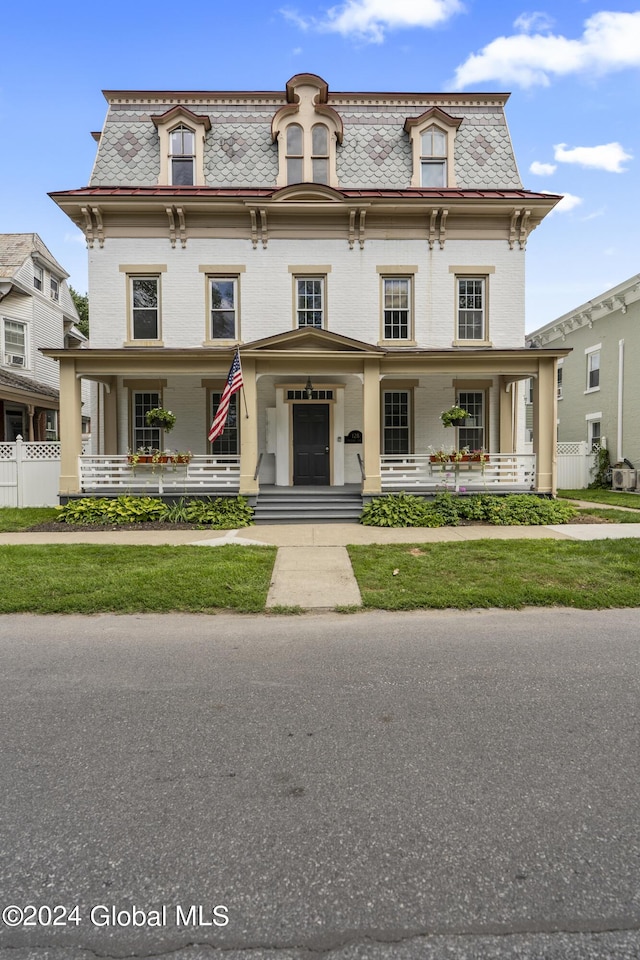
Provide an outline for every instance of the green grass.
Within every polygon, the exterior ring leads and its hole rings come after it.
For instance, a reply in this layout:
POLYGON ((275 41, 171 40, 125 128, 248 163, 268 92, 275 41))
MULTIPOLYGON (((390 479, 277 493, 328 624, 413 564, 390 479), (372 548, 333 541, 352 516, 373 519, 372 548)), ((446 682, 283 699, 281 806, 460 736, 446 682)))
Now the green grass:
POLYGON ((595 508, 583 508, 578 510, 579 514, 597 517, 610 522, 619 523, 640 523, 640 517, 635 511, 614 509, 601 509, 595 508))
POLYGON ((57 519, 59 513, 58 509, 54 507, 28 508, 20 508, 4 507, 0 509, 0 532, 17 532, 27 530, 32 527, 41 523, 52 521, 57 519))
POLYGON ((630 493, 618 492, 606 489, 564 489, 557 492, 558 497, 604 504, 609 506, 618 507, 629 507, 640 511, 640 495, 630 493))
POLYGON ((175 611, 209 613, 229 609, 241 612, 259 612, 264 609, 276 552, 275 548, 225 545, 220 547, 170 546, 130 546, 70 544, 34 546, 0 546, 0 563, 3 573, 0 583, 0 613, 67 613, 90 614, 102 612, 130 613, 175 611))
POLYGON ((443 544, 348 546, 349 553, 365 607, 398 610, 459 608, 515 608, 558 605, 588 609, 640 606, 640 539, 581 542, 546 540, 506 541, 485 540, 443 544))

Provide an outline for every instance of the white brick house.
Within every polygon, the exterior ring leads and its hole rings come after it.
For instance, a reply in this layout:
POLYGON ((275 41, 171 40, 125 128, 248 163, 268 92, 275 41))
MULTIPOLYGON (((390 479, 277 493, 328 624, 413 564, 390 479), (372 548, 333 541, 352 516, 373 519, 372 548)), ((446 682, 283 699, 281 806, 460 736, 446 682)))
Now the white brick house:
POLYGON ((522 189, 504 116, 505 94, 330 93, 321 77, 301 73, 276 92, 105 92, 109 107, 89 187, 51 195, 87 237, 92 328, 90 350, 47 350, 61 364, 63 439, 62 493, 139 484, 127 463, 127 452, 143 446, 189 450, 196 456, 180 481, 186 489, 236 489, 251 496, 264 487, 359 486, 366 495, 409 484, 427 489, 442 480, 429 458, 430 447, 482 448, 490 453, 491 481, 504 487, 554 491, 555 369, 565 350, 524 348, 524 260, 527 237, 560 198, 522 189), (240 345, 245 391, 234 399, 226 433, 211 446, 207 434, 236 345, 240 345), (103 461, 80 459, 78 376, 98 382, 94 444, 103 461), (518 385, 531 377, 535 383, 536 447, 526 466, 521 456, 518 385), (160 404, 178 416, 171 436, 145 426, 144 411, 160 404), (460 427, 444 429, 439 414, 457 402, 472 414, 460 427))

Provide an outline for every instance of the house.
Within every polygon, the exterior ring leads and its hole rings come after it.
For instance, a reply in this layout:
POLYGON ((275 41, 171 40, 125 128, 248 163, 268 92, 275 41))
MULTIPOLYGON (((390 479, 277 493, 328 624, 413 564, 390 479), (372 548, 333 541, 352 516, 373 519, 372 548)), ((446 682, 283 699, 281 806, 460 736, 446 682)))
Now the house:
POLYGON ((39 348, 79 348, 85 338, 76 327, 78 316, 66 282, 68 275, 52 255, 38 235, 34 233, 0 234, 0 321, 2 325, 0 351, 0 440, 12 442, 19 436, 31 441, 54 440, 58 439, 59 381, 59 366, 53 359, 43 356, 39 348))
POLYGON ((567 356, 559 359, 557 373, 557 432, 559 441, 585 441, 590 449, 602 443, 606 445, 612 463, 626 461, 640 470, 640 385, 636 372, 640 364, 640 275, 635 275, 529 334, 527 341, 535 349, 561 345, 572 348, 567 356))
POLYGON ((524 348, 524 268, 527 237, 561 198, 522 189, 504 113, 508 94, 332 92, 318 75, 298 74, 277 91, 105 91, 108 109, 89 186, 50 194, 88 239, 91 348, 45 351, 60 363, 62 420, 62 495, 136 489, 235 492, 253 496, 268 489, 353 488, 368 496, 392 489, 432 490, 443 486, 442 464, 430 462, 430 448, 483 448, 492 454, 483 468, 482 485, 553 493, 556 360, 567 352, 563 347, 524 348), (131 465, 129 451, 170 446, 193 453, 191 463, 172 477, 131 465), (209 445, 207 436, 237 345, 242 361, 244 390, 234 395, 224 435, 209 445), (80 458, 79 376, 98 383, 95 426, 97 456, 80 458), (518 386, 533 377, 537 443, 532 454, 521 453, 523 430, 518 386), (178 419, 172 435, 146 423, 145 412, 158 406, 171 409, 178 419), (439 414, 456 403, 470 414, 460 426, 444 429, 439 414))

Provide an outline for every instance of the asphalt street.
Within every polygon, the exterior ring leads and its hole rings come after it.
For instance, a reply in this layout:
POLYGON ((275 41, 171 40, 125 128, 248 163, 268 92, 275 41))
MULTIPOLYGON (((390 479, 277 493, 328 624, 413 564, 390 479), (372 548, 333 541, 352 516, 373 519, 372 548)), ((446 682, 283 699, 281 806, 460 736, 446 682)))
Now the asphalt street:
POLYGON ((0 840, 1 960, 91 960, 115 957, 161 957, 173 960, 422 960, 639 958, 640 954, 640 652, 638 611, 531 610, 292 616, 133 616, 59 617, 7 616, 0 618, 0 674, 2 821, 0 840))

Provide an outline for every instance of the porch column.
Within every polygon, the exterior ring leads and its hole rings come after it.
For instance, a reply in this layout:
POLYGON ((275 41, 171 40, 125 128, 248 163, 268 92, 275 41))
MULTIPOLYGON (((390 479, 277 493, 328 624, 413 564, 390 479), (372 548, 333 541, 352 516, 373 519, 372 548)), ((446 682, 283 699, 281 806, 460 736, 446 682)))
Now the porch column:
POLYGON ((381 493, 380 446, 380 362, 376 359, 365 359, 364 364, 363 403, 363 453, 365 476, 362 492, 367 495, 373 495, 381 493))
POLYGON ((514 382, 511 382, 510 387, 506 378, 501 375, 499 385, 499 453, 511 453, 515 452, 515 444, 513 414, 513 402, 514 392, 517 388, 514 382))
POLYGON ((258 421, 256 371, 256 359, 242 358, 244 400, 240 396, 238 408, 240 423, 240 480, 239 493, 246 496, 258 494, 259 489, 258 479, 254 479, 257 464, 258 450, 258 421), (245 416, 248 410, 248 418, 245 416))
POLYGON ((60 494, 80 493, 79 458, 82 450, 81 381, 76 375, 75 360, 71 358, 61 358, 60 363, 60 431, 61 454, 60 477, 60 494))
POLYGON ((556 388, 557 366, 556 358, 540 358, 538 362, 538 377, 534 379, 533 402, 533 427, 534 435, 533 448, 536 455, 536 490, 540 493, 556 494, 557 404, 556 388))
POLYGON ((118 452, 117 429, 117 385, 116 378, 112 377, 109 384, 105 383, 100 387, 102 391, 104 399, 103 412, 103 428, 104 448, 102 452, 106 455, 116 455, 118 452))

